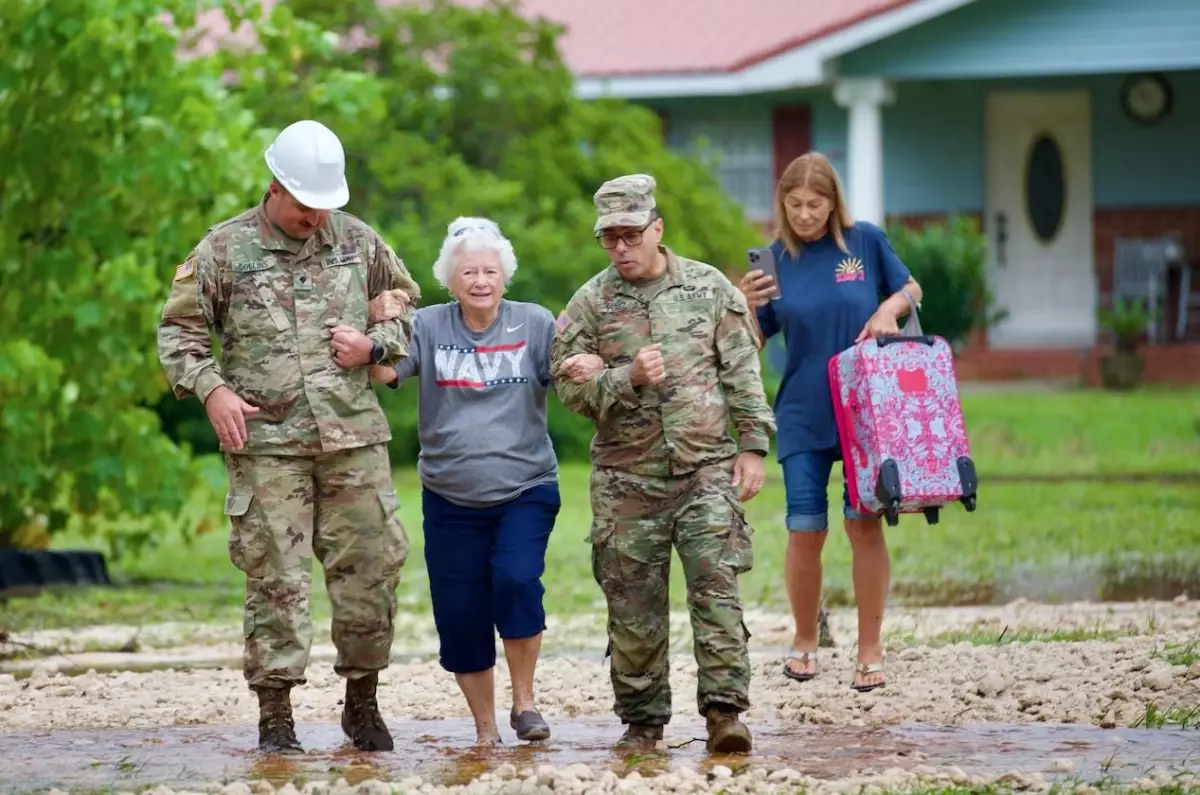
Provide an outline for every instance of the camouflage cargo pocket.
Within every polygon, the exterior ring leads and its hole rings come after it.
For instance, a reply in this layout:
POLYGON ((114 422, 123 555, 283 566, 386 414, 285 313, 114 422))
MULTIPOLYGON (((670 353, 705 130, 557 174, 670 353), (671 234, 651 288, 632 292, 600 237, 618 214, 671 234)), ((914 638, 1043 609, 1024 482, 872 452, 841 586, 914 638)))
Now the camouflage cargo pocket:
POLYGON ((228 545, 229 556, 232 563, 250 578, 261 578, 265 573, 269 555, 269 541, 265 534, 270 531, 250 511, 254 495, 246 494, 236 494, 231 492, 226 496, 224 514, 230 519, 231 529, 228 545))
POLYGON ((731 496, 726 498, 731 508, 731 518, 728 534, 722 552, 722 562, 732 567, 735 572, 740 575, 752 569, 754 560, 753 549, 753 528, 746 519, 743 507, 736 497, 731 496))
POLYGON ((383 547, 389 575, 394 575, 402 568, 408 558, 409 544, 406 531, 398 515, 400 503, 399 497, 393 486, 386 486, 378 490, 378 498, 383 511, 385 536, 383 547))
POLYGON ((593 577, 597 583, 602 584, 603 561, 602 556, 612 537, 617 524, 611 520, 593 519, 587 542, 592 546, 591 555, 593 577))

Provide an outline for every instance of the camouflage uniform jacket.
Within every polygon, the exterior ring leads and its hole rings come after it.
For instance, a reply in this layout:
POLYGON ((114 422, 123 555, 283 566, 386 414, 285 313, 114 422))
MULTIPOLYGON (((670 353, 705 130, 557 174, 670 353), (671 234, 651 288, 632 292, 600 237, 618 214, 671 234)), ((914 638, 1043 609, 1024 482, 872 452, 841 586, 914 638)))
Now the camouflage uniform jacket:
POLYGON ((341 323, 358 329, 384 348, 382 363, 393 364, 408 355, 413 309, 420 291, 396 253, 369 227, 354 216, 336 210, 307 242, 289 238, 267 218, 264 204, 211 228, 177 271, 158 326, 158 355, 177 398, 193 394, 203 401, 222 384, 260 411, 246 420, 248 439, 243 454, 310 455, 386 442, 392 434, 369 381, 368 368, 343 369, 333 361, 330 329, 341 323), (412 300, 405 316, 368 327, 368 300, 394 287, 407 291, 412 300), (219 336, 221 363, 214 358, 210 330, 219 336))
POLYGON ((724 275, 710 265, 682 258, 660 246, 667 259, 667 272, 650 295, 623 279, 611 265, 578 289, 559 320, 560 330, 553 347, 552 364, 557 394, 567 408, 593 420, 597 430, 591 446, 594 465, 616 467, 632 473, 660 476, 689 473, 742 451, 767 452, 776 425, 762 385, 757 336, 745 299, 724 275), (660 343, 666 378, 656 386, 631 386, 631 364, 642 346, 660 343), (583 385, 557 374, 562 363, 576 353, 596 353, 605 361, 606 369, 583 385), (736 429, 736 442, 730 433, 730 421, 736 429))

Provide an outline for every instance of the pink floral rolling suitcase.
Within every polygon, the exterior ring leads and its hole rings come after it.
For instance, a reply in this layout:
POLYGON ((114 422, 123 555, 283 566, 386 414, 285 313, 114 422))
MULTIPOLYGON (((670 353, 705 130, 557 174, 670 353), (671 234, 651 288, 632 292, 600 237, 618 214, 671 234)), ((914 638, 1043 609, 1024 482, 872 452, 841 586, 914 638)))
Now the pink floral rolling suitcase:
POLYGON ((922 334, 915 307, 910 300, 911 312, 901 336, 865 340, 830 359, 828 370, 851 504, 860 512, 882 514, 890 526, 897 525, 900 513, 923 512, 929 524, 937 523, 941 507, 960 500, 968 511, 975 511, 977 478, 970 452, 959 397, 952 350, 945 338, 922 334))

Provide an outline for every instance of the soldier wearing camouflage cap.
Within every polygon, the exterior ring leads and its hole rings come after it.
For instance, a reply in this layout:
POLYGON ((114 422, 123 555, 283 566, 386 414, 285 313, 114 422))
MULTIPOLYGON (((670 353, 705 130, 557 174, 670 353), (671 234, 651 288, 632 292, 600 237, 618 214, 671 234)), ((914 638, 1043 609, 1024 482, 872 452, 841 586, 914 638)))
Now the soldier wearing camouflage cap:
POLYGON ((259 205, 212 228, 175 272, 159 325, 158 353, 175 396, 201 399, 225 456, 230 489, 224 507, 231 523, 230 559, 246 576, 244 676, 260 701, 259 748, 275 752, 302 752, 295 734, 289 692, 304 683, 312 636, 310 606, 312 558, 321 562, 332 607, 332 637, 338 653, 334 671, 347 679, 342 728, 357 749, 392 750, 393 742, 376 703, 377 675, 389 662, 399 577, 408 549, 386 451, 391 431, 368 379, 369 364, 396 363, 409 353, 412 307, 394 319, 368 324, 368 301, 387 290, 400 290, 415 304, 420 291, 393 250, 361 220, 339 210, 348 200, 343 147, 334 133, 316 121, 304 120, 283 130, 265 154, 274 178, 259 205), (221 361, 214 357, 209 332, 220 336, 221 361))
POLYGON ((755 495, 764 483, 763 463, 775 425, 761 379, 756 333, 744 297, 716 267, 680 257, 661 244, 664 222, 656 205, 654 177, 635 173, 605 182, 593 197, 599 214, 593 231, 613 264, 579 288, 560 317, 551 363, 562 404, 595 422, 591 476, 593 572, 607 599, 615 712, 628 727, 618 745, 641 750, 658 747, 671 716, 668 579, 672 545, 677 549, 686 577, 698 672, 697 706, 707 721, 709 751, 744 753, 752 748, 751 732, 737 717, 749 707, 750 665, 736 577, 752 567, 752 531, 741 504, 755 495), (593 376, 588 361, 597 354, 606 366, 593 376))

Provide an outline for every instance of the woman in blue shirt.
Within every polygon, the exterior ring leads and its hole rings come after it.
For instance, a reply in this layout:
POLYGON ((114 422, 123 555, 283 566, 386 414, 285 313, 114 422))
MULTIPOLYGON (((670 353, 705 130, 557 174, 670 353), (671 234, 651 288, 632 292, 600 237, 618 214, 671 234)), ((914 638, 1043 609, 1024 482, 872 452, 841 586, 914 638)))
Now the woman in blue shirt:
MULTIPOLYGON (((784 675, 802 682, 816 675, 819 600, 822 586, 821 553, 829 527, 827 489, 834 462, 842 459, 826 367, 829 359, 864 338, 899 334, 898 319, 909 312, 905 291, 919 304, 921 290, 878 226, 851 218, 839 177, 827 158, 816 152, 796 158, 781 175, 776 198, 777 240, 772 244, 780 284, 757 270, 746 275, 738 286, 756 312, 761 344, 779 332, 785 337, 787 360, 776 402, 778 456, 783 470, 787 504, 788 546, 785 563, 785 580, 795 622, 794 646, 784 664, 784 675)), ((863 692, 885 684, 881 627, 889 588, 890 562, 880 517, 855 513, 843 483, 844 525, 852 547, 854 591, 858 609, 858 660, 852 687, 863 692)))

